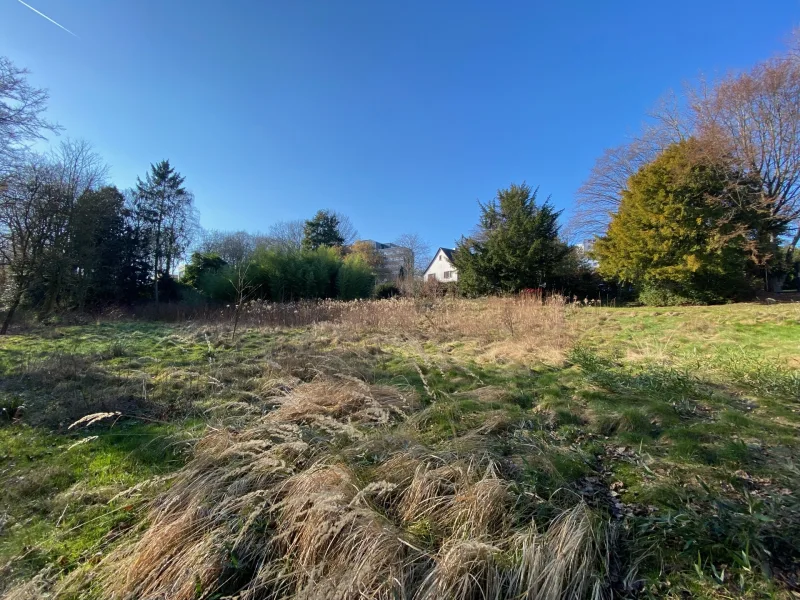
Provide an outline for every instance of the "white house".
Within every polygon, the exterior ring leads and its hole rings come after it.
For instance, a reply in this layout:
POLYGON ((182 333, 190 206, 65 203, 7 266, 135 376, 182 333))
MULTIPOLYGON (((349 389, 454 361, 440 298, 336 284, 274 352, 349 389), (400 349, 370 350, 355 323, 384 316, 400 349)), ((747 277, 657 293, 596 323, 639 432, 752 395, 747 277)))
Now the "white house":
POLYGON ((458 277, 457 272, 452 260, 453 249, 443 248, 439 248, 424 273, 423 278, 426 281, 437 280, 443 282, 452 282, 457 281, 458 277))

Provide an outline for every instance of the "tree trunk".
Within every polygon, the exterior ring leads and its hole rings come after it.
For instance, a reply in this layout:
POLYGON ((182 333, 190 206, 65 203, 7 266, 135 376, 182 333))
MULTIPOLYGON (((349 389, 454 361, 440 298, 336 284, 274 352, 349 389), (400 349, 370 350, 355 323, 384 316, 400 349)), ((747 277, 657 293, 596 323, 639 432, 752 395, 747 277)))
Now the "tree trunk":
POLYGON ((797 291, 800 292, 800 260, 794 263, 794 254, 796 247, 800 241, 800 225, 798 225, 797 231, 789 245, 787 251, 787 264, 793 269, 795 286, 797 291))
POLYGON ((158 265, 160 258, 158 251, 157 250, 154 259, 154 299, 157 306, 159 302, 159 275, 158 265))
POLYGON ((157 221, 155 238, 154 273, 154 297, 157 307, 159 302, 158 276, 159 270, 159 264, 161 256, 161 242, 162 232, 161 230, 163 218, 162 211, 163 213, 163 199, 162 202, 162 207, 157 221))
POLYGON ((782 273, 772 274, 768 277, 768 285, 766 291, 775 293, 779 293, 782 291, 784 283, 788 274, 782 273))
POLYGON ((234 315, 234 320, 232 334, 232 341, 235 342, 237 329, 240 316, 240 308, 241 304, 237 304, 234 315))
POLYGON ((56 264, 56 272, 54 278, 49 287, 45 303, 41 311, 41 315, 44 316, 49 315, 55 307, 63 285, 63 271, 61 261, 57 259, 56 264))
POLYGON ((15 295, 9 308, 0 330, 0 335, 6 335, 13 318, 14 314, 20 303, 24 291, 20 288, 15 295))

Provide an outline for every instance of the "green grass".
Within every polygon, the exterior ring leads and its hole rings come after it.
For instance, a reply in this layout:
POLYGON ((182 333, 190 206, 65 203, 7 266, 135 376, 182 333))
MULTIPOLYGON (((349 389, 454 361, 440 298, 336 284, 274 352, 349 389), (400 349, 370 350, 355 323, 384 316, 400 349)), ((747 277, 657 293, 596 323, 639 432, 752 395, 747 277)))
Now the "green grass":
POLYGON ((0 482, 0 505, 3 509, 0 537, 0 563, 7 564, 5 574, 10 577, 31 575, 47 565, 55 564, 69 570, 91 557, 104 537, 132 526, 140 514, 141 494, 124 495, 113 501, 114 497, 140 482, 172 472, 182 464, 186 449, 185 432, 171 424, 145 424, 128 421, 100 430, 69 434, 59 434, 22 424, 0 427, 0 460, 3 466, 0 482))
MULTIPOLYGON (((308 381, 324 370, 417 392, 421 409, 384 434, 387 444, 414 441, 442 454, 478 444, 507 461, 529 505, 521 514, 545 518, 569 499, 581 497, 622 527, 625 561, 637 562, 644 595, 655 597, 785 597, 800 557, 800 472, 800 306, 733 305, 666 309, 589 309, 574 315, 581 336, 560 365, 545 365, 532 361, 485 362, 475 342, 408 339, 405 335, 342 333, 333 328, 243 332, 234 344, 227 336, 198 328, 146 323, 111 323, 49 329, 0 339, 0 403, 11 411, 24 404, 21 422, 0 427, 0 580, 26 579, 49 565, 65 574, 88 563, 136 523, 146 502, 168 481, 111 501, 119 492, 180 468, 207 423, 243 419, 288 378, 308 381), (108 421, 77 432, 66 427, 82 415, 103 410, 124 414, 112 427, 108 421)), ((381 454, 349 456, 343 445, 342 456, 367 478, 381 454)), ((428 545, 437 543, 430 523, 419 521, 410 533, 428 545)))

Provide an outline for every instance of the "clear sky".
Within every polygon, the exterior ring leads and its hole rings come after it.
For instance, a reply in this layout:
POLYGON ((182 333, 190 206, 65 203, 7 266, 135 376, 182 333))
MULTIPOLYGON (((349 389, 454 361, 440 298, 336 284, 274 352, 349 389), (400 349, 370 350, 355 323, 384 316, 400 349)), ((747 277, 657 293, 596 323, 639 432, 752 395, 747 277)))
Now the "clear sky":
POLYGON ((0 0, 0 53, 32 71, 32 82, 51 91, 49 115, 66 128, 66 135, 88 139, 112 166, 112 179, 119 187, 130 187, 151 163, 167 157, 187 178, 206 228, 264 230, 274 221, 309 217, 321 206, 348 213, 362 236, 388 242, 405 232, 418 231, 434 246, 450 246, 477 223, 477 200, 489 200, 498 188, 524 179, 567 211, 598 154, 637 130, 645 114, 664 92, 703 72, 712 75, 746 67, 777 52, 800 21, 800 0, 643 0, 503 1, 273 0, 245 1, 165 0, 30 0, 26 2, 76 34, 72 36, 16 0, 0 0))

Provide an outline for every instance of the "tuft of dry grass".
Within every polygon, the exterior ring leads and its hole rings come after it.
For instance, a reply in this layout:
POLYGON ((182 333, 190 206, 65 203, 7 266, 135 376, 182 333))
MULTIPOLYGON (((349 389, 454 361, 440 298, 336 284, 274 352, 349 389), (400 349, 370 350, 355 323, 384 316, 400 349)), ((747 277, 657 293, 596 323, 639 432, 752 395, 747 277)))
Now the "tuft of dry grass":
POLYGON ((182 600, 206 597, 232 586, 241 591, 241 598, 258 598, 266 594, 289 593, 306 597, 391 597, 401 578, 405 546, 391 524, 371 507, 370 502, 392 486, 361 486, 345 467, 317 462, 334 435, 361 435, 355 425, 368 429, 400 417, 411 402, 395 390, 345 378, 329 378, 322 376, 276 399, 277 407, 246 430, 215 429, 198 442, 193 458, 176 479, 171 488, 152 507, 141 539, 115 551, 102 563, 102 586, 111 598, 166 597, 182 600), (293 568, 286 569, 289 557, 293 568))
POLYGON ((491 465, 482 479, 459 491, 453 498, 447 512, 446 518, 453 530, 453 537, 468 539, 482 539, 490 535, 505 537, 513 510, 513 498, 509 490, 509 482, 497 476, 491 465))
MULTIPOLYGON (((401 539, 399 530, 372 508, 365 499, 371 490, 360 490, 354 476, 344 467, 337 465, 318 465, 290 478, 281 489, 281 500, 273 507, 278 515, 275 541, 284 555, 293 559, 292 571, 284 575, 296 597, 343 598, 394 598, 404 587, 406 556, 410 549, 401 539)), ((378 486, 372 486, 373 493, 378 486)))
POLYGON ((407 523, 412 523, 423 519, 444 523, 453 501, 457 494, 469 484, 470 479, 475 477, 468 465, 456 463, 439 466, 433 466, 428 462, 418 462, 414 475, 405 492, 399 507, 401 518, 407 523))
POLYGON ((452 540, 443 547, 438 560, 423 582, 419 592, 415 597, 419 600, 447 600, 451 599, 474 600, 500 600, 506 597, 507 581, 507 571, 503 568, 502 551, 497 547, 485 541, 471 540, 452 540))
POLYGON ((363 425, 370 424, 380 425, 389 423, 393 418, 404 417, 410 406, 410 401, 395 388, 387 386, 369 386, 363 382, 347 378, 334 378, 319 377, 310 383, 299 387, 293 393, 278 400, 278 407, 268 415, 268 421, 279 422, 304 423, 319 422, 321 416, 326 422, 341 421, 347 416, 347 421, 356 421, 363 425))
POLYGON ((586 505, 582 503, 563 513, 552 522, 548 530, 543 534, 538 533, 533 526, 528 532, 517 536, 515 543, 520 559, 511 584, 515 597, 533 600, 558 600, 562 598, 601 598, 601 582, 597 575, 602 569, 602 552, 590 511, 586 505))

